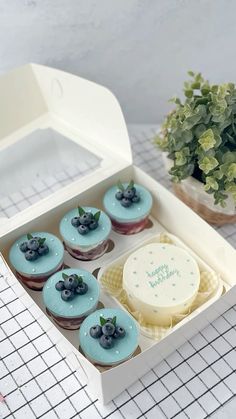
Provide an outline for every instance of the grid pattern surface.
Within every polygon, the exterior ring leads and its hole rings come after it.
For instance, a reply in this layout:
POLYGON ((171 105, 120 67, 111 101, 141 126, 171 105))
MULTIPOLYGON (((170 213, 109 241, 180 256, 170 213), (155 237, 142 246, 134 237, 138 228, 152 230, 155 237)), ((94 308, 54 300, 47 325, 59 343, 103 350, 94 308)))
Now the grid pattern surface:
MULTIPOLYGON (((236 393, 236 306, 231 308, 200 333, 195 336, 111 402, 104 406, 89 393, 82 369, 76 370, 70 360, 65 358, 57 345, 58 339, 57 333, 48 320, 35 305, 29 306, 26 295, 19 295, 11 285, 10 274, 0 261, 0 418, 30 419, 35 418, 49 419, 53 418, 66 419, 79 417, 84 419, 109 418, 113 419, 124 418, 130 419, 143 418, 168 419, 179 418, 199 419, 209 417, 213 412, 217 412, 217 418, 224 417, 220 414, 223 405, 234 398, 236 393)), ((131 134, 135 163, 169 188, 170 184, 163 168, 161 158, 149 140, 153 135, 156 127, 146 127, 142 130, 138 127, 132 127, 131 134)), ((234 245, 236 244, 236 230, 232 225, 219 229, 220 233, 234 245)))

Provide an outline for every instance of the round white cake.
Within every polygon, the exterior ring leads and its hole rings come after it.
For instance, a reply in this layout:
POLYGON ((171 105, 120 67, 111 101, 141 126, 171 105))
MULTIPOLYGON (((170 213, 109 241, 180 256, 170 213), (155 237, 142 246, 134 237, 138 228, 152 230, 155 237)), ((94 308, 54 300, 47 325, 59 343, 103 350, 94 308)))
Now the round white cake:
POLYGON ((178 314, 184 314, 188 311, 197 294, 200 282, 200 272, 197 263, 189 253, 181 248, 171 244, 153 243, 144 246, 130 255, 125 263, 123 273, 123 287, 126 291, 130 307, 134 310, 140 312, 147 323, 162 326, 166 326, 170 325, 172 316, 178 314))

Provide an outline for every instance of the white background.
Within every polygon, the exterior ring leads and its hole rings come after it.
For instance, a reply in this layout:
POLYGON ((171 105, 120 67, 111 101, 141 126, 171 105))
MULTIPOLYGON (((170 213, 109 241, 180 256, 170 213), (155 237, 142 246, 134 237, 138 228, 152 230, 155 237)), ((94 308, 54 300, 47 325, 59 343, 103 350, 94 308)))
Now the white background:
POLYGON ((0 0, 0 73, 28 62, 36 62, 52 66, 75 73, 105 85, 115 93, 121 104, 128 122, 150 123, 160 122, 169 108, 168 98, 181 92, 182 83, 186 76, 186 71, 190 69, 202 71, 205 76, 214 82, 235 81, 236 75, 235 43, 236 39, 236 1, 232 0, 9 0, 0 0))

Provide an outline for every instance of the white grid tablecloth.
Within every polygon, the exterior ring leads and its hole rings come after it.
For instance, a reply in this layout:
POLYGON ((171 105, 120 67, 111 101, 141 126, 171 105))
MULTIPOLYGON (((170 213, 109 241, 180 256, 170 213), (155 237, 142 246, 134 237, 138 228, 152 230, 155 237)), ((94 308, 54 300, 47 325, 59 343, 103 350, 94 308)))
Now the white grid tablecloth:
MULTIPOLYGON (((64 357, 57 345, 57 335, 53 328, 35 305, 29 306, 28 301, 24 301, 25 296, 19 297, 10 284, 10 275, 0 261, 0 418, 29 419, 33 418, 52 419, 86 418, 90 419, 103 418, 117 419, 122 418, 129 419, 145 418, 149 419, 176 418, 181 419, 185 418, 196 419, 205 418, 212 414, 216 418, 235 418, 236 404, 234 399, 236 391, 236 305, 228 310, 220 317, 163 361, 105 407, 89 393, 82 369, 76 370, 68 359, 64 357)), ((157 179, 168 188, 171 186, 163 168, 160 155, 149 141, 157 127, 139 127, 131 126, 130 130, 135 164, 157 179)), ((8 197, 12 211, 7 212, 6 198, 4 197, 5 206, 0 204, 0 215, 11 215, 34 201, 34 193, 27 199, 19 192, 18 197, 8 197)), ((43 197, 70 181, 63 172, 51 182, 51 187, 44 187, 43 197)), ((217 229, 232 245, 236 246, 236 228, 232 225, 217 229)), ((70 180, 80 177, 81 173, 75 171, 70 180)), ((35 196, 39 193, 36 186, 35 196)))

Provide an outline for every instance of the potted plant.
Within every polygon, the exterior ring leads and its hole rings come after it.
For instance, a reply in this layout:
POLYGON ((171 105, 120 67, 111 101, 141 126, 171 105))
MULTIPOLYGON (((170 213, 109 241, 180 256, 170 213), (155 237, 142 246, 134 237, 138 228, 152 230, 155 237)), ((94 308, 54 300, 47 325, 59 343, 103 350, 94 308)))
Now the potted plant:
POLYGON ((236 87, 232 82, 219 85, 212 85, 199 74, 189 71, 190 81, 184 83, 184 90, 185 98, 183 102, 178 98, 170 99, 175 105, 175 109, 166 117, 159 135, 155 137, 154 141, 160 149, 164 151, 165 160, 174 185, 174 191, 182 200, 209 222, 220 225, 236 221, 236 213, 235 209, 236 201, 236 87))

